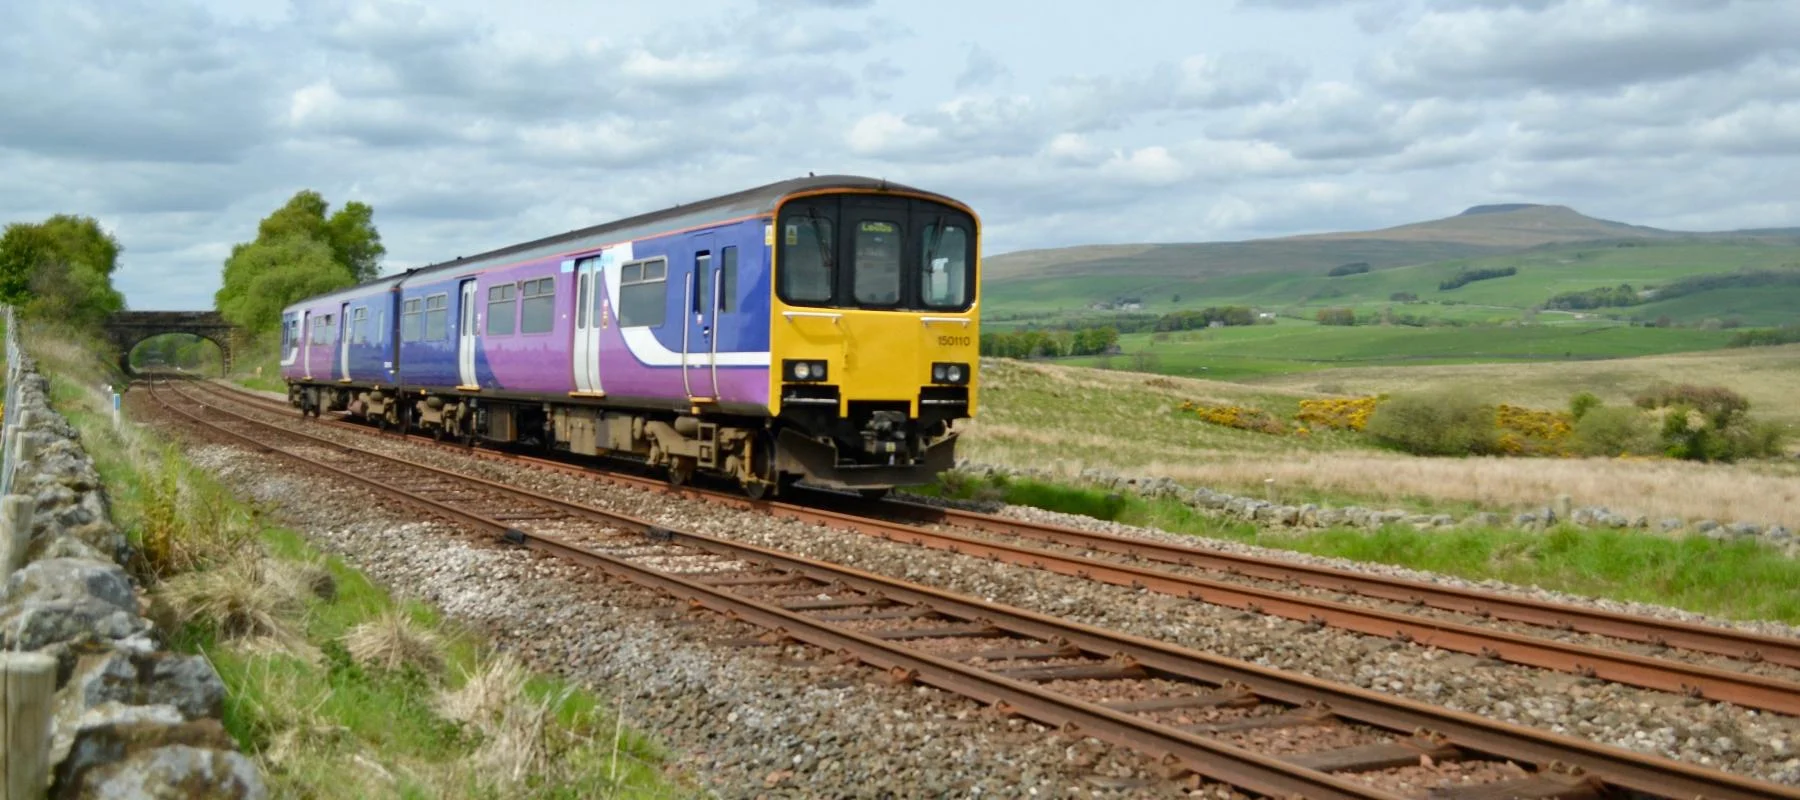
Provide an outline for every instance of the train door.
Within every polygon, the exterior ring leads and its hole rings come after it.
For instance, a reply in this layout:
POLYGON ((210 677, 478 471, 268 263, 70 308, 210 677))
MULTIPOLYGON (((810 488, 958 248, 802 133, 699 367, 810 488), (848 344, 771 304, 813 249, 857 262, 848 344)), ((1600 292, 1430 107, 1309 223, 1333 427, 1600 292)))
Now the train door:
POLYGON ((574 299, 574 312, 575 326, 572 353, 575 388, 577 394, 604 395, 600 372, 600 332, 604 325, 602 298, 604 294, 602 289, 603 271, 600 256, 579 259, 575 264, 577 286, 574 299))
POLYGON ((714 365, 716 352, 716 323, 717 271, 713 268, 712 235, 704 234, 696 238, 696 251, 693 257, 692 270, 686 282, 685 324, 683 339, 683 378, 686 392, 692 402, 712 402, 717 396, 714 365))
POLYGON ((351 333, 350 306, 347 302, 340 305, 338 332, 339 379, 343 381, 350 381, 349 360, 349 355, 351 340, 351 333))
POLYGON ((478 347, 476 317, 476 282, 474 277, 461 281, 458 348, 459 388, 472 389, 478 388, 476 369, 476 351, 478 347))
POLYGON ((298 336, 301 358, 302 374, 308 381, 312 378, 310 362, 312 353, 312 345, 316 338, 316 333, 313 328, 310 310, 302 310, 299 324, 298 336))

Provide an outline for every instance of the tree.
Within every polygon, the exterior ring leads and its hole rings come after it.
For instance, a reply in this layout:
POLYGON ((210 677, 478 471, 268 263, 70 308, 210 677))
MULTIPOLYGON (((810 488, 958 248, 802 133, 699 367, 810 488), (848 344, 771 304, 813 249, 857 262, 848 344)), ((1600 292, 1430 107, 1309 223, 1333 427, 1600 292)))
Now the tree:
POLYGON ((303 190, 259 223, 256 240, 236 245, 224 266, 224 283, 215 295, 215 305, 228 321, 254 332, 269 332, 279 327, 280 309, 301 298, 376 278, 385 248, 373 223, 373 208, 353 200, 333 214, 324 198, 313 190, 303 190))
POLYGON ((8 225, 0 240, 0 301, 18 305, 27 315, 64 321, 79 325, 93 325, 125 307, 123 296, 111 284, 122 246, 91 217, 58 214, 39 224, 17 223, 8 225))
POLYGON ((297 235, 290 235, 274 242, 255 242, 236 245, 225 263, 223 285, 215 295, 215 305, 228 322, 259 333, 279 328, 281 309, 296 300, 354 284, 354 279, 348 269, 334 260, 330 247, 321 241, 297 235))

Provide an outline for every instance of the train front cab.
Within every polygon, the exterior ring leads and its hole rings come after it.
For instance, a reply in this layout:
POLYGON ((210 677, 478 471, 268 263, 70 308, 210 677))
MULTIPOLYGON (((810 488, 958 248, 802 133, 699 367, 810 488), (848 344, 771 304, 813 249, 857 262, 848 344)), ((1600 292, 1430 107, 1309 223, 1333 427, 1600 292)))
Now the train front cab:
POLYGON ((978 219, 969 208, 936 197, 895 192, 832 192, 789 197, 778 209, 768 237, 774 256, 770 383, 771 409, 778 419, 777 469, 826 486, 867 490, 928 483, 954 465, 955 421, 974 416, 978 398, 978 219))

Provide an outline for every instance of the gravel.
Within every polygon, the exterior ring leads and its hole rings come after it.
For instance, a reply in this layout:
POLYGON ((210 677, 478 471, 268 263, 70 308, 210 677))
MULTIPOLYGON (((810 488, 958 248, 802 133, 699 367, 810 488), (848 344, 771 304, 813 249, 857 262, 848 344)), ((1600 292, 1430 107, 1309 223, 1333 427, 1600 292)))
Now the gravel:
POLYGON ((614 699, 627 725, 655 736, 670 752, 670 766, 722 797, 1131 797, 1234 796, 1222 786, 1191 790, 1156 776, 1154 763, 1131 752, 994 714, 977 704, 927 687, 889 685, 882 672, 837 664, 829 654, 807 646, 745 647, 740 643, 761 631, 709 614, 693 615, 667 596, 529 551, 499 547, 396 507, 363 490, 334 487, 324 505, 318 482, 277 457, 254 455, 234 446, 204 445, 189 448, 188 457, 246 497, 273 507, 281 520, 391 590, 432 604, 543 671, 568 676, 614 699))
MULTIPOLYGON (((673 499, 657 494, 552 473, 510 468, 390 440, 372 446, 406 454, 413 460, 494 478, 674 526, 771 547, 1178 644, 1221 655, 1347 683, 1499 719, 1783 783, 1800 785, 1800 759, 1792 752, 1800 737, 1800 720, 1561 674, 1509 665, 1328 629, 1311 631, 1304 624, 873 539, 860 535, 673 499)), ((1463 581, 1399 569, 1300 556, 1221 542, 1217 547, 1496 590, 1513 591, 1635 613, 1648 613, 1718 624, 1694 613, 1554 595, 1534 589, 1463 581)), ((1083 518, 1014 507, 1004 513, 1135 535, 1156 534, 1083 518)), ((1770 623, 1739 625, 1775 635, 1794 635, 1790 627, 1770 623)), ((370 444, 362 435, 315 428, 316 433, 370 444)), ((409 552, 402 557, 432 559, 437 557, 409 552)))

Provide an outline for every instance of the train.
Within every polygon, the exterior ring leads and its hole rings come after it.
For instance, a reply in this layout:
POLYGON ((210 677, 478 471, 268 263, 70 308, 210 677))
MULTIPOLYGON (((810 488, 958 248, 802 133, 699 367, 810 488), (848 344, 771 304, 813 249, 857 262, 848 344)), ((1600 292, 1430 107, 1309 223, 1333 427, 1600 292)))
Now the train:
POLYGON ((677 485, 703 474, 736 481, 753 498, 803 484, 878 496, 897 486, 926 484, 954 465, 956 438, 978 408, 980 220, 973 208, 949 196, 868 177, 808 175, 413 269, 295 302, 282 312, 281 369, 290 403, 305 416, 336 411, 384 428, 426 432, 438 438, 592 456, 620 456, 650 464, 677 485))

